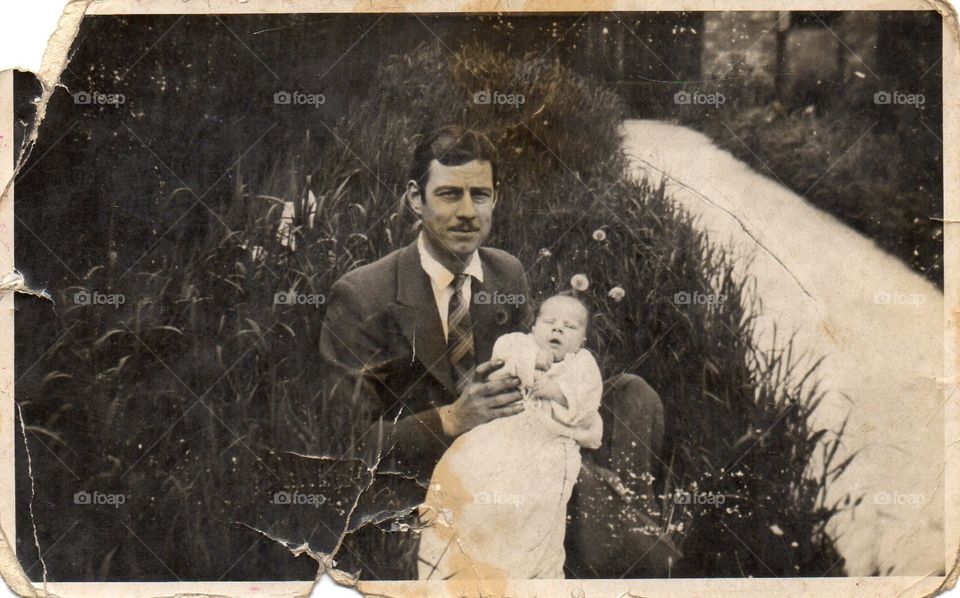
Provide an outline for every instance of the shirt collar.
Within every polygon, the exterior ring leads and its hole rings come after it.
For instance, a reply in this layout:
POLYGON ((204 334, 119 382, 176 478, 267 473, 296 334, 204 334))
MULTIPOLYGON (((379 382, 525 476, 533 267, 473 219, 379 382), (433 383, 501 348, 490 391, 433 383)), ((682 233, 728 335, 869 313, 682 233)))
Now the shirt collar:
MULTIPOLYGON (((420 258, 420 262, 423 269, 438 289, 445 289, 454 279, 454 275, 430 254, 426 247, 422 231, 417 240, 417 246, 420 258)), ((478 251, 476 249, 471 255, 464 272, 483 283, 483 273, 482 266, 478 251)))

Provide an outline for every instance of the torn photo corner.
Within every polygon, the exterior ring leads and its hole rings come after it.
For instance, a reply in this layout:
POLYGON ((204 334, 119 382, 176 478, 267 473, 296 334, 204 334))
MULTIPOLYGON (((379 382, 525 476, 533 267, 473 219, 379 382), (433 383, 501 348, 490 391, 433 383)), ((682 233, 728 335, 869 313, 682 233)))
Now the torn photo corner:
POLYGON ((368 3, 285 1, 132 2, 69 2, 38 72, 0 72, 0 533, 0 573, 14 593, 24 596, 322 595, 463 596, 937 595, 956 583, 958 547, 959 151, 960 46, 954 9, 918 0, 776 3, 692 2, 682 12, 662 3, 368 3))

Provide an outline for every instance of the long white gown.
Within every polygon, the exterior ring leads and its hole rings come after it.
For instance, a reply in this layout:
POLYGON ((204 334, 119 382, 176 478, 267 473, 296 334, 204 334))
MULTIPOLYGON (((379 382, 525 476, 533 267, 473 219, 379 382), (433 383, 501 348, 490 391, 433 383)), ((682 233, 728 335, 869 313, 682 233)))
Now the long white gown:
MULTIPOLYGON (((602 377, 594 357, 585 349, 569 355, 542 374, 555 379, 568 402, 567 408, 553 402, 526 398, 527 408, 519 414, 490 421, 458 437, 437 464, 420 514, 423 527, 420 540, 418 572, 420 579, 510 579, 563 578, 564 548, 567 504, 581 467, 580 446, 595 448, 599 445, 603 427, 598 411, 602 389, 602 377)), ((498 376, 517 375, 526 392, 534 385, 537 346, 531 334, 514 333, 502 337, 495 344, 492 357, 506 361, 498 376)))

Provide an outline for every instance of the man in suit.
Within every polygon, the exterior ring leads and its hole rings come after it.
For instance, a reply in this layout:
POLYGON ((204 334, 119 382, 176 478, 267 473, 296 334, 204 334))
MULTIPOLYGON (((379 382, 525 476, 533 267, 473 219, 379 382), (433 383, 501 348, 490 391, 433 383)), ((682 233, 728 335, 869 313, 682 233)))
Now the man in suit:
MULTIPOLYGON (((503 251, 481 246, 489 234, 496 203, 496 148, 483 134, 450 125, 428 136, 414 151, 413 169, 406 191, 408 204, 421 220, 421 231, 415 243, 344 275, 332 287, 321 337, 321 354, 332 402, 353 409, 354 417, 363 423, 355 445, 368 461, 390 466, 390 510, 412 510, 423 500, 435 464, 457 436, 483 423, 523 411, 518 379, 511 377, 490 381, 488 376, 504 364, 489 359, 494 341, 505 333, 528 330, 533 318, 527 277, 519 260, 503 251), (521 298, 503 306, 474 298, 497 294, 521 298)), ((617 505, 626 505, 642 495, 652 500, 652 487, 641 474, 654 468, 663 437, 663 407, 657 394, 641 378, 627 373, 606 382, 603 404, 604 446, 584 460, 597 466, 583 483, 592 496, 574 496, 572 525, 576 532, 568 541, 568 549, 584 557, 574 559, 596 575, 611 567, 619 575, 633 563, 610 563, 614 553, 623 550, 624 537, 599 529, 608 525, 594 516, 603 492, 614 493, 617 505)), ((383 513, 387 507, 373 499, 362 510, 371 518, 383 513)))

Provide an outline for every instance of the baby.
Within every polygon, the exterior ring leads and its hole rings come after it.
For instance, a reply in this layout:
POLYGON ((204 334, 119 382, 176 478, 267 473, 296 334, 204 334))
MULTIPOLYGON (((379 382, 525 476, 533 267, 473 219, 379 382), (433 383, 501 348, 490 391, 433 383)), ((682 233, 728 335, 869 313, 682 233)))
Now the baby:
POLYGON ((584 347, 589 317, 588 308, 576 297, 560 294, 543 301, 531 333, 510 333, 497 339, 491 358, 503 360, 506 364, 491 377, 518 376, 527 408, 517 415, 496 419, 473 429, 457 438, 436 465, 421 513, 424 528, 421 534, 418 568, 420 579, 504 579, 563 578, 566 507, 581 466, 580 447, 597 448, 601 444, 602 424, 599 412, 603 378, 593 357, 584 347))

